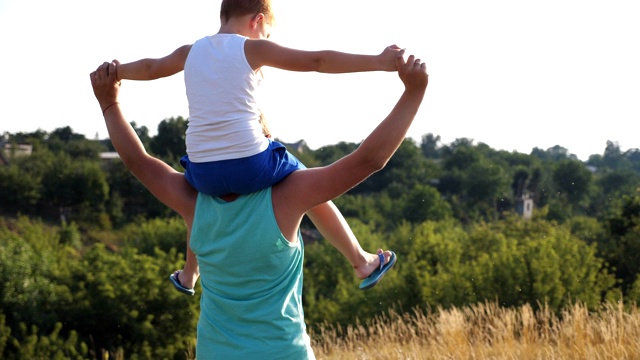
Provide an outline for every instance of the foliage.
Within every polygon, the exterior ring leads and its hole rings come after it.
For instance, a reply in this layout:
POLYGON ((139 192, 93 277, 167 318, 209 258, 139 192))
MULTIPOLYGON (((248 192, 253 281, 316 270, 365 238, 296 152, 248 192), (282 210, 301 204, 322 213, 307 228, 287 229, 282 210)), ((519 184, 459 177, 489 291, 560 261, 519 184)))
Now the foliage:
MULTIPOLYGON (((640 301, 640 150, 621 151, 615 142, 608 142, 603 154, 582 162, 559 145, 545 150, 536 148, 529 154, 493 150, 489 145, 462 138, 443 145, 439 136, 426 134, 419 144, 407 138, 385 168, 335 201, 365 249, 390 248, 398 254, 398 263, 374 289, 362 292, 350 264, 325 240, 312 241, 305 246, 304 309, 310 329, 326 324, 348 326, 394 311, 405 312, 414 309, 450 309, 493 301, 507 309, 530 306, 535 311, 561 312, 576 301, 593 311, 604 301, 626 299, 640 301), (534 219, 524 220, 515 212, 517 202, 527 198, 534 200, 534 219)), ((185 223, 157 200, 132 176, 118 159, 100 159, 99 152, 113 150, 108 141, 89 140, 66 127, 47 132, 22 133, 5 136, 8 142, 33 144, 33 155, 12 158, 9 165, 0 167, 0 299, 0 357, 10 359, 26 358, 99 358, 103 353, 126 354, 128 358, 181 358, 192 349, 198 312, 198 302, 174 291, 166 278, 183 263, 186 232, 185 223)), ((132 126, 150 152, 177 168, 184 151, 185 118, 164 119, 153 138, 145 127, 132 126)), ((326 165, 355 150, 358 144, 342 143, 312 151, 301 142, 294 152, 308 166, 326 165)), ((303 222, 306 231, 313 225, 303 222)))
POLYGON ((173 118, 162 120, 158 126, 158 134, 150 140, 150 150, 156 155, 169 160, 172 163, 176 163, 182 156, 186 154, 186 145, 185 140, 187 125, 187 120, 181 117, 173 118))
MULTIPOLYGON (((178 293, 170 286, 167 277, 173 270, 179 268, 182 257, 173 247, 166 252, 156 248, 151 255, 143 254, 130 244, 123 244, 121 250, 114 251, 99 243, 87 246, 80 252, 59 235, 74 233, 74 228, 59 229, 22 217, 15 221, 3 221, 0 225, 0 276, 2 280, 0 290, 0 357, 8 359, 35 358, 79 358, 96 357, 102 350, 113 351, 120 349, 134 358, 148 359, 163 358, 180 358, 193 346, 198 308, 197 302, 178 293)), ((157 233, 165 234, 171 226, 156 222, 153 227, 157 233)))
MULTIPOLYGON (((396 250, 399 259, 396 269, 385 277, 384 282, 365 294, 358 290, 351 270, 341 262, 335 260, 335 249, 325 244, 313 244, 307 247, 308 270, 305 274, 308 316, 310 322, 326 321, 345 324, 372 317, 390 307, 396 306, 402 309, 409 309, 416 306, 449 307, 494 300, 507 307, 544 303, 554 310, 558 310, 574 301, 579 301, 592 308, 598 307, 615 285, 614 278, 606 271, 602 260, 597 257, 595 245, 590 245, 572 235, 569 225, 559 226, 545 220, 524 221, 513 216, 500 223, 476 223, 467 230, 461 225, 451 220, 435 222, 429 221, 414 225, 404 222, 388 239, 376 244, 396 250), (384 294, 394 294, 395 303, 384 294)), ((352 228, 364 244, 380 236, 369 232, 360 224, 352 228)))

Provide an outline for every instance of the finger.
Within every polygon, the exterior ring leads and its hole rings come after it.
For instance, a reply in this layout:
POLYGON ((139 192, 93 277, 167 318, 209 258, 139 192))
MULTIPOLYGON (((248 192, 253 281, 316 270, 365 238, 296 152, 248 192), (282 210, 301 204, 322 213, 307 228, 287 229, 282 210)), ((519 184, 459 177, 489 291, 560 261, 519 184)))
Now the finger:
POLYGON ((409 70, 411 66, 413 66, 415 62, 415 57, 414 55, 410 55, 405 64, 404 69, 405 72, 409 70))
POLYGON ((98 77, 100 77, 106 70, 106 66, 107 68, 108 64, 109 63, 105 62, 99 66, 96 71, 98 77))
POLYGON ((396 56, 403 57, 406 51, 406 49, 400 49, 400 52, 399 50, 396 56))
POLYGON ((400 51, 396 57, 395 61, 396 63, 396 68, 398 71, 402 71, 403 70, 405 66, 405 62, 403 54, 404 54, 404 49, 400 51))
POLYGON ((108 74, 110 78, 112 78, 110 77, 116 78, 116 66, 114 62, 110 62, 108 68, 108 74))

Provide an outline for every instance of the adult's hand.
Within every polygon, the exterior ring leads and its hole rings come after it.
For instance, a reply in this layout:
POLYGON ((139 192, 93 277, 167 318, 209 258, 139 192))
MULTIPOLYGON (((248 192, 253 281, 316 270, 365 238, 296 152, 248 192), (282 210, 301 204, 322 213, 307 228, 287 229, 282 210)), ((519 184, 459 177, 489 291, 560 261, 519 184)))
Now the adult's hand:
POLYGON ((91 83, 93 88, 94 94, 100 105, 103 115, 107 108, 118 102, 118 96, 120 87, 120 83, 117 79, 116 72, 117 61, 115 61, 110 63, 106 62, 99 66, 95 71, 90 74, 91 83))
POLYGON ((428 84, 428 76, 426 64, 419 59, 417 59, 414 55, 410 55, 406 62, 402 56, 396 57, 396 64, 399 76, 404 84, 407 91, 424 91, 428 84))

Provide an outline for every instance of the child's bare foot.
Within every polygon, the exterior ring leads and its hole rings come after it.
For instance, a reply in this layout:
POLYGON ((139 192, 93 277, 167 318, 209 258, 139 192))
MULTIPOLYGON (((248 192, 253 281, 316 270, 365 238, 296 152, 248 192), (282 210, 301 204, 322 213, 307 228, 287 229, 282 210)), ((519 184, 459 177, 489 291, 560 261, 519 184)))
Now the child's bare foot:
POLYGON ((360 266, 354 266, 355 271, 358 278, 362 280, 366 278, 374 272, 375 270, 380 268, 380 262, 378 254, 384 254, 384 264, 386 264, 390 261, 392 254, 390 251, 383 251, 382 249, 378 249, 377 254, 366 253, 365 260, 360 266))
POLYGON ((188 272, 184 270, 178 270, 171 275, 170 279, 174 286, 178 291, 192 296, 195 295, 194 287, 196 282, 198 278, 198 274, 192 272, 188 272))
POLYGON ((180 271, 178 276, 179 276, 180 283, 184 286, 190 288, 194 288, 197 281, 198 277, 197 275, 184 269, 184 270, 180 271))
POLYGON ((372 254, 368 254, 366 257, 366 263, 362 266, 355 268, 357 276, 363 280, 359 286, 361 290, 366 290, 375 286, 393 266, 395 263, 397 258, 394 252, 379 249, 376 255, 372 254))

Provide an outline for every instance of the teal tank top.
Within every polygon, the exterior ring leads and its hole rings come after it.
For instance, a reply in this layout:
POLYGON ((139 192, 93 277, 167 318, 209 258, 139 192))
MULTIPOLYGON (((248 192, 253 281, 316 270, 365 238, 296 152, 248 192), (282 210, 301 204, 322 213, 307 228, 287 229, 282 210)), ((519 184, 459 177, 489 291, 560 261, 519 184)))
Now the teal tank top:
POLYGON ((314 359, 305 327, 302 303, 303 243, 298 231, 298 242, 288 242, 279 230, 272 207, 271 187, 261 191, 242 196, 231 202, 199 193, 192 228, 190 245, 198 260, 202 290, 200 315, 197 330, 196 355, 198 359, 314 359))

